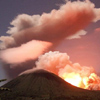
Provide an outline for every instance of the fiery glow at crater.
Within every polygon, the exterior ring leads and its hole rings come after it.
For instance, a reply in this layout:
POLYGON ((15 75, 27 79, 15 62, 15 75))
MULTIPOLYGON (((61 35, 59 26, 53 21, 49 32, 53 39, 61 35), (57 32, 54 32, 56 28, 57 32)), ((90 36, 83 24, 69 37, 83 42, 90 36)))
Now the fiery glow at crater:
POLYGON ((65 73, 63 77, 64 77, 64 80, 75 86, 80 87, 82 79, 80 75, 76 73, 71 73, 67 75, 65 73))
POLYGON ((67 74, 65 73, 61 76, 64 80, 75 86, 86 89, 91 90, 100 90, 100 79, 95 73, 91 73, 90 75, 86 77, 87 76, 82 76, 78 73, 75 73, 74 72, 67 74))
POLYGON ((100 77, 95 73, 95 69, 93 67, 89 66, 82 66, 78 63, 72 63, 72 61, 71 61, 69 56, 65 53, 61 53, 57 51, 53 52, 51 51, 47 53, 44 53, 46 54, 40 56, 38 61, 36 63, 37 68, 42 68, 54 73, 59 76, 66 81, 73 85, 84 89, 93 90, 100 90, 100 77))

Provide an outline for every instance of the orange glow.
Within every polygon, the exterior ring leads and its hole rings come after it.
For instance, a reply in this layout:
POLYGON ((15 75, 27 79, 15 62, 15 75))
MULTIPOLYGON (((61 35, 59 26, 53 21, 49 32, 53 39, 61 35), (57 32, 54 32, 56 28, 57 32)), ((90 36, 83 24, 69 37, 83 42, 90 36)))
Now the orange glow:
POLYGON ((63 77, 64 77, 64 80, 75 86, 80 87, 81 80, 82 80, 79 74, 75 73, 71 73, 67 75, 65 73, 63 77))
POLYGON ((82 76, 78 73, 71 72, 73 73, 65 73, 61 76, 64 80, 73 85, 81 88, 92 90, 92 89, 95 90, 94 88, 98 88, 99 91, 100 89, 100 88, 98 84, 100 84, 100 78, 94 73, 92 73, 88 76, 82 76))

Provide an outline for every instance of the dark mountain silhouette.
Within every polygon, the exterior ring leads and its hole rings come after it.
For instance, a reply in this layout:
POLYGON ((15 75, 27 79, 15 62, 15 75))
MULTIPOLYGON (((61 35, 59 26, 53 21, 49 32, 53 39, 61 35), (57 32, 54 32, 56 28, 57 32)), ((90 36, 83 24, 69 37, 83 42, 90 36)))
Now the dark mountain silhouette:
POLYGON ((9 91, 2 91, 0 92, 0 96, 1 100, 100 100, 100 91, 91 91, 75 87, 70 84, 66 82, 62 79, 56 75, 50 72, 40 69, 41 70, 37 70, 32 73, 26 74, 22 74, 24 75, 19 76, 6 84, 1 87, 5 88, 9 88, 11 90, 9 91))

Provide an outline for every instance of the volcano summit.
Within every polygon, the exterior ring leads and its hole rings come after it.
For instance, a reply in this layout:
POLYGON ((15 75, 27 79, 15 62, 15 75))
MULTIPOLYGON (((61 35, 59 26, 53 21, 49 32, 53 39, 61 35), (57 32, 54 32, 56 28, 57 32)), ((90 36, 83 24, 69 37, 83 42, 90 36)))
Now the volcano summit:
POLYGON ((12 91, 5 91, 0 92, 0 98, 3 100, 77 100, 75 99, 79 100, 81 99, 84 100, 92 100, 97 99, 95 100, 100 100, 99 93, 100 95, 100 91, 93 91, 81 89, 71 85, 56 75, 52 73, 45 70, 39 69, 40 70, 35 70, 34 72, 26 74, 24 74, 12 80, 6 84, 1 87, 8 88, 12 91))

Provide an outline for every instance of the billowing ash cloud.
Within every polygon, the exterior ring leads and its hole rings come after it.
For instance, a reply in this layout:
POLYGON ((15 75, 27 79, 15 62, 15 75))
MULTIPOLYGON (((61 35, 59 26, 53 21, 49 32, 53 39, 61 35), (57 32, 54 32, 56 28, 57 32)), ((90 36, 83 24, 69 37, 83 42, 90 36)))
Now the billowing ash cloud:
MULTIPOLYGON (((36 68, 39 69, 45 69, 54 73, 61 77, 68 82, 74 85, 85 89, 94 90, 100 90, 100 77, 99 77, 95 74, 95 70, 92 68, 94 67, 82 66, 78 63, 73 63, 70 61, 69 56, 65 53, 61 53, 57 51, 53 52, 51 51, 47 53, 46 53, 43 55, 41 55, 36 63, 36 68)), ((34 71, 35 70, 33 67, 33 69, 25 71, 26 72, 20 73, 23 74, 30 73, 34 71)))
POLYGON ((73 2, 69 1, 65 4, 61 6, 58 10, 53 10, 49 13, 44 13, 40 16, 41 15, 33 15, 31 16, 26 14, 18 15, 11 23, 11 25, 14 25, 6 32, 9 33, 9 36, 1 36, 0 40, 2 41, 1 45, 0 49, 1 48, 0 56, 1 60, 9 64, 23 63, 22 67, 26 65, 23 62, 30 60, 33 60, 42 53, 46 49, 48 50, 46 51, 53 50, 54 50, 55 46, 57 46, 59 42, 68 37, 76 34, 75 38, 78 37, 79 39, 80 35, 85 35, 85 33, 84 32, 80 33, 77 34, 78 31, 82 30, 88 25, 92 22, 96 21, 100 19, 100 14, 99 16, 100 9, 95 8, 95 5, 88 0, 82 2, 81 1, 77 1, 73 2), (43 43, 47 45, 42 46, 44 45, 40 43, 43 43), (17 58, 16 60, 12 58, 17 58), (36 41, 37 39, 37 42, 33 42, 36 41), (33 45, 30 45, 31 44, 33 45))
POLYGON ((61 76, 63 76, 60 74, 63 74, 67 72, 69 73, 73 72, 78 73, 76 72, 83 74, 82 76, 84 76, 84 74, 88 75, 92 72, 94 72, 94 69, 92 67, 88 67, 84 66, 85 67, 80 66, 80 64, 78 63, 74 63, 74 64, 70 61, 69 57, 70 58, 66 53, 61 53, 58 51, 54 51, 56 52, 49 51, 51 52, 46 53, 43 55, 41 55, 36 63, 37 68, 43 68, 47 70, 52 71, 52 72, 61 76))

